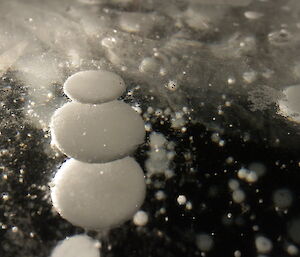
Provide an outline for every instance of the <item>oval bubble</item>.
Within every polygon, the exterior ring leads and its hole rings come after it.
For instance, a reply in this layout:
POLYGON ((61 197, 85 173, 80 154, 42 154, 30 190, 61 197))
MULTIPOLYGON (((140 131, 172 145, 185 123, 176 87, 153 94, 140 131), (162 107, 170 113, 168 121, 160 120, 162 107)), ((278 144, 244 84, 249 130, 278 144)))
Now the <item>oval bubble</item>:
POLYGON ((95 164, 85 163, 72 159, 67 160, 58 171, 55 176, 53 182, 53 186, 51 189, 51 196, 54 207, 60 215, 74 225, 89 229, 98 230, 106 229, 114 227, 131 218, 141 206, 145 197, 146 186, 145 185, 144 174, 138 163, 131 156, 126 158, 112 162, 103 164, 95 164))

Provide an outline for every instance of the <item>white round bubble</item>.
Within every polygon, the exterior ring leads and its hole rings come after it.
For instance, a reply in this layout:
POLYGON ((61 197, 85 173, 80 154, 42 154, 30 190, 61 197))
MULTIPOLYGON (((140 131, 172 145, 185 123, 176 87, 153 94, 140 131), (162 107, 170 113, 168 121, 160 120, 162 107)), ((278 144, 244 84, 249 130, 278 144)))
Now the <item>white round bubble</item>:
POLYGON ((133 221, 136 226, 145 226, 148 222, 148 214, 144 211, 138 211, 135 215, 134 214, 133 221))
POLYGON ((284 98, 278 101, 279 109, 280 114, 281 114, 288 117, 294 121, 299 122, 300 122, 300 100, 299 102, 300 94, 300 85, 294 85, 296 86, 291 86, 287 88, 283 91, 284 97, 284 98))
POLYGON ((81 161, 88 162, 107 162, 119 159, 132 153, 144 141, 145 133, 144 123, 141 117, 128 105, 119 101, 114 101, 97 105, 82 104, 75 102, 71 102, 56 110, 52 117, 50 126, 53 143, 66 155, 81 161))
POLYGON ((137 162, 132 157, 127 157, 123 159, 103 164, 95 164, 85 163, 72 159, 67 160, 58 171, 55 176, 53 182, 53 186, 51 189, 51 196, 54 207, 60 215, 74 225, 89 229, 100 230, 116 226, 129 219, 135 214, 142 204, 145 196, 145 184, 143 171, 137 162))
POLYGON ((99 242, 85 235, 78 235, 71 237, 59 242, 52 252, 50 257, 74 257, 78 256, 91 257, 100 257, 99 248, 99 242))
POLYGON ((75 101, 83 103, 97 104, 99 103, 108 102, 116 99, 124 93, 126 89, 125 83, 122 78, 118 75, 114 73, 108 71, 102 70, 90 70, 88 71, 82 71, 74 74, 68 78, 64 84, 64 93, 70 98, 75 101))

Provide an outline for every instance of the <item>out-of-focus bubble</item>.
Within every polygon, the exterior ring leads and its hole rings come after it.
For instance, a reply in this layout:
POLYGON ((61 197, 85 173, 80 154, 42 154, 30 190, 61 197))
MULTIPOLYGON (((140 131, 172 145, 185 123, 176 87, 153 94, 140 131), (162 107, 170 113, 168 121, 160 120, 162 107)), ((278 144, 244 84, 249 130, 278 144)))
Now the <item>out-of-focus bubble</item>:
POLYGON ((58 244, 54 249, 51 254, 50 257, 72 257, 76 256, 93 257, 100 257, 99 246, 99 242, 93 239, 86 235, 78 235, 67 238, 59 243, 58 244))

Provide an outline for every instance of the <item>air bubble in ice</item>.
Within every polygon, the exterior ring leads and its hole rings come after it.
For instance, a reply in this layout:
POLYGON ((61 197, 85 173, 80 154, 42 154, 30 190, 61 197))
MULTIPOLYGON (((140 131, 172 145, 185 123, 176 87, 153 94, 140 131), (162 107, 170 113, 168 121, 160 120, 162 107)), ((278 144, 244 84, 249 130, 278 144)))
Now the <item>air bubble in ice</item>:
POLYGON ((53 143, 65 154, 80 161, 91 162, 109 162, 121 158, 130 154, 136 149, 139 144, 143 143, 145 135, 144 123, 141 117, 128 105, 119 101, 114 101, 97 105, 82 104, 75 102, 67 103, 56 111, 53 116, 50 124, 53 143))
POLYGON ((122 78, 118 75, 114 73, 108 71, 100 70, 91 70, 87 71, 82 71, 74 74, 67 79, 64 85, 64 93, 70 98, 74 101, 77 101, 82 103, 95 104, 111 101, 116 99, 122 95, 125 92, 126 88, 125 84, 122 78))
POLYGON ((293 196, 290 190, 286 189, 277 189, 273 194, 273 202, 276 208, 277 207, 281 209, 284 209, 289 208, 293 201, 293 196))
POLYGON ((51 257, 72 257, 76 256, 93 257, 100 257, 99 248, 99 242, 96 241, 89 237, 85 235, 76 235, 59 242, 52 252, 51 257))
POLYGON ((145 195, 145 184, 143 171, 137 162, 131 156, 126 158, 112 162, 101 164, 94 164, 81 162, 74 159, 67 160, 58 171, 55 176, 53 182, 53 186, 51 189, 51 196, 54 207, 60 215, 74 225, 96 230, 106 229, 116 226, 129 219, 137 212, 143 202, 145 195))
POLYGON ((137 226, 145 226, 148 222, 148 214, 144 211, 139 211, 134 215, 133 220, 134 224, 137 226))
POLYGON ((237 203, 242 203, 245 199, 246 196, 244 191, 239 189, 234 191, 233 190, 232 197, 233 201, 237 203))
POLYGON ((288 230, 288 234, 289 236, 294 242, 299 244, 300 242, 300 219, 298 218, 297 218, 293 220, 292 221, 289 226, 288 230))

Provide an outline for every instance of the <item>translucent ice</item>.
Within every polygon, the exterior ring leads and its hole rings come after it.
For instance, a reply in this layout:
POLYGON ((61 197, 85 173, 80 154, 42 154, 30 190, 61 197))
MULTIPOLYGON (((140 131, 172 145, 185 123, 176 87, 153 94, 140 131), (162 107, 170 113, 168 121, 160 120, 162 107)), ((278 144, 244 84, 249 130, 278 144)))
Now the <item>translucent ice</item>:
POLYGON ((285 97, 279 101, 278 100, 279 109, 281 114, 290 118, 295 121, 300 122, 300 104, 299 100, 300 94, 300 85, 294 85, 296 86, 291 86, 287 88, 283 91, 285 97))

